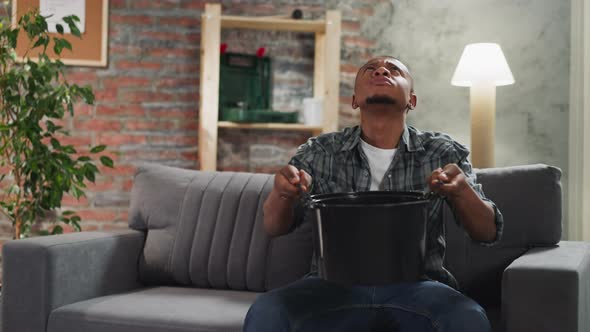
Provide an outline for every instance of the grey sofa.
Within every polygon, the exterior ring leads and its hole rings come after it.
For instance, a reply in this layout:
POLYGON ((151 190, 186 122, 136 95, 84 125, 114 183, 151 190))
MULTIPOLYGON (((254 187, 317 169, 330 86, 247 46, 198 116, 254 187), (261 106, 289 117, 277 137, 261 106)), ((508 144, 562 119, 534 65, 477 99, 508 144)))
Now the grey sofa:
MULTIPOLYGON (((312 247, 311 227, 305 223, 287 236, 269 239, 262 230, 262 205, 273 184, 272 175, 222 172, 204 172, 152 165, 139 167, 134 181, 129 217, 130 230, 115 232, 86 232, 14 241, 5 244, 3 251, 2 327, 4 332, 125 331, 240 331, 245 314, 259 293, 291 282, 308 273, 312 247)), ((526 166, 480 170, 478 176, 488 196, 496 202, 505 217, 504 239, 497 246, 489 248, 473 244, 456 225, 450 212, 445 210, 448 249, 446 264, 459 280, 464 291, 485 306, 496 331, 589 331, 590 275, 590 243, 561 241, 561 191, 559 170, 545 165, 526 166)))

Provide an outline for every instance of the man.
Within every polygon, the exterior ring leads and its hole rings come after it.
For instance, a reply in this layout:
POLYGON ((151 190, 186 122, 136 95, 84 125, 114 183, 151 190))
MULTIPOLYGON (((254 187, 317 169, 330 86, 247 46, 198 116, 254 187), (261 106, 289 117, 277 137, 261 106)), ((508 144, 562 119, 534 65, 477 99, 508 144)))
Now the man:
MULTIPOLYGON (((406 114, 416 106, 417 98, 413 90, 413 79, 405 65, 396 58, 386 56, 373 59, 361 67, 356 76, 352 107, 360 110, 360 126, 313 138, 300 147, 290 162, 276 174, 273 189, 264 205, 264 228, 270 236, 279 236, 292 230, 298 218, 300 187, 309 192, 317 193, 378 190, 404 191, 409 190, 433 191, 445 196, 459 222, 473 240, 489 246, 499 239, 502 229, 502 216, 493 203, 485 198, 466 158, 469 152, 465 147, 444 134, 421 131, 406 125, 406 114)), ((482 308, 476 303, 456 290, 457 282, 442 265, 445 247, 442 219, 443 200, 438 200, 430 206, 427 228, 425 271, 429 279, 380 287, 355 286, 347 287, 326 281, 315 276, 309 276, 290 285, 260 295, 249 311, 245 321, 245 331, 369 331, 378 326, 384 331, 490 331, 490 325, 482 308)))

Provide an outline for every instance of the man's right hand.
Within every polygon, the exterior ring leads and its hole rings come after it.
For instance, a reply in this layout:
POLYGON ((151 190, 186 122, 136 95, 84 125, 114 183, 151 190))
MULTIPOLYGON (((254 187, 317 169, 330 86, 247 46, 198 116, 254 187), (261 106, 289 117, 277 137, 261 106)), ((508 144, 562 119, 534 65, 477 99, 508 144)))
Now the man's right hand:
POLYGON ((286 234, 291 228, 294 222, 294 204, 300 197, 300 191, 299 186, 301 186, 301 190, 308 192, 312 181, 311 176, 303 170, 299 170, 295 167, 291 165, 287 165, 280 170, 275 174, 274 185, 273 189, 264 204, 264 227, 267 233, 271 236, 276 236, 286 234))
POLYGON ((295 167, 291 165, 287 165, 279 170, 275 176, 274 185, 274 189, 280 198, 291 201, 299 198, 300 194, 299 186, 301 186, 301 190, 308 192, 313 179, 305 170, 299 170, 295 167))

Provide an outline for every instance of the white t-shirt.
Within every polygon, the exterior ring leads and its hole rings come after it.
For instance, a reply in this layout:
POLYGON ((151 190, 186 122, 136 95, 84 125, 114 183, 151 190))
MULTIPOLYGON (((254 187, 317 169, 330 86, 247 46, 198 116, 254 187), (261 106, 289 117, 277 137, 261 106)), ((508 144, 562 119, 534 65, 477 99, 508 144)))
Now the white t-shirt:
POLYGON ((361 139, 361 146, 364 152, 367 157, 369 163, 371 174, 371 183, 370 190, 379 190, 379 186, 395 155, 397 149, 383 149, 375 147, 367 143, 361 139))

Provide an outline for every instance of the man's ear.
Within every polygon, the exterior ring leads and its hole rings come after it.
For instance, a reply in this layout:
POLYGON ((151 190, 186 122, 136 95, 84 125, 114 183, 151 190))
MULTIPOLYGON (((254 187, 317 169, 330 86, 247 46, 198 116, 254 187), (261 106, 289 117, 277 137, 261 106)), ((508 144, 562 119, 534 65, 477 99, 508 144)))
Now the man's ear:
POLYGON ((408 106, 409 109, 414 109, 416 107, 417 103, 417 96, 412 92, 411 91, 410 98, 408 106))
POLYGON ((353 95, 352 98, 352 107, 353 109, 357 109, 359 106, 356 101, 355 95, 353 95))

